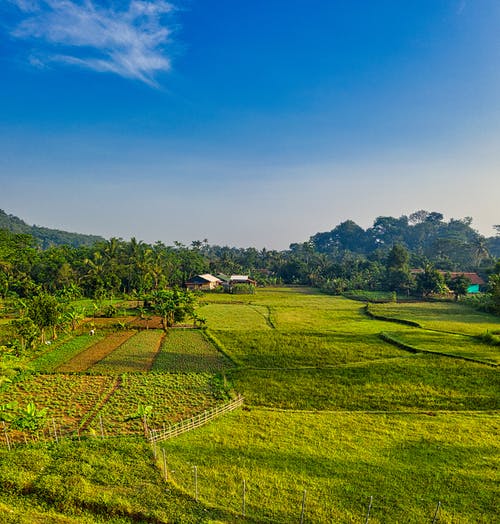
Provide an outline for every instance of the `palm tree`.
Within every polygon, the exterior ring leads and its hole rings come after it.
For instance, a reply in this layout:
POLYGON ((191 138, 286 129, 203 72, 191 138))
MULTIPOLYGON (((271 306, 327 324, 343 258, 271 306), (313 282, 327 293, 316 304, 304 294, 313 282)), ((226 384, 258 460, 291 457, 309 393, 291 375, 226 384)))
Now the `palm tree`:
POLYGON ((490 254, 486 245, 486 241, 485 237, 478 235, 472 242, 472 254, 474 258, 476 266, 479 266, 480 262, 485 259, 490 258, 490 254))

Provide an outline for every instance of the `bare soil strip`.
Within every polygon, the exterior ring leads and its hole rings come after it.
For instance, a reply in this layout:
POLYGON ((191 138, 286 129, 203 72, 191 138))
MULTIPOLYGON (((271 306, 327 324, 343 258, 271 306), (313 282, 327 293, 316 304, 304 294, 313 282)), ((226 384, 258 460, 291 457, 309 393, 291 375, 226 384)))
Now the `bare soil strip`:
POLYGON ((65 363, 56 368, 56 371, 61 372, 79 372, 86 371, 115 350, 135 334, 135 331, 125 331, 111 334, 104 339, 99 341, 95 344, 77 355, 65 363))
POLYGON ((163 327, 162 322, 162 318, 159 316, 149 316, 144 318, 136 317, 128 323, 128 327, 135 329, 162 329, 163 327))

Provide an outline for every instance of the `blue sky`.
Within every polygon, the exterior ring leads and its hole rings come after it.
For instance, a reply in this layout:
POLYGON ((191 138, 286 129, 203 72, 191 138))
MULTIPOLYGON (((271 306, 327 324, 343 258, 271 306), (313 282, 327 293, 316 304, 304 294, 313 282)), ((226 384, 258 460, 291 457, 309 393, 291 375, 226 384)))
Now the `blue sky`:
POLYGON ((213 244, 283 249, 350 218, 367 228, 378 215, 400 216, 421 209, 444 212, 446 219, 473 216, 473 225, 487 237, 495 234, 491 226, 500 222, 500 3, 496 0, 286 0, 150 1, 0 0, 0 208, 35 224, 75 231, 169 243, 207 238, 213 244))

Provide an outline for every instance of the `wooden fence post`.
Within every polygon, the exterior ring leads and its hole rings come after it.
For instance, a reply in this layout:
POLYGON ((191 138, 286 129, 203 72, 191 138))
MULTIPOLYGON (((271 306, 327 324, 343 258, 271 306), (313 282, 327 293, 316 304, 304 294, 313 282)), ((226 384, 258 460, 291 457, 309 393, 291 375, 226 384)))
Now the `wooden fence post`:
POLYGON ((3 426, 6 442, 8 450, 11 451, 11 447, 10 442, 8 435, 6 425, 4 420, 3 422, 3 426))
POLYGON ((434 516, 432 523, 433 524, 435 524, 437 520, 438 513, 441 506, 441 502, 439 501, 436 508, 434 516))
POLYGON ((303 495, 302 502, 302 506, 300 520, 300 524, 303 524, 304 519, 305 507, 305 503, 307 490, 304 490, 303 495))
POLYGON ((368 524, 371 510, 372 506, 373 498, 373 496, 370 496, 370 500, 368 509, 366 517, 365 524, 368 524))
POLYGON ((56 442, 57 443, 58 443, 58 439, 56 425, 55 419, 53 418, 52 420, 53 424, 54 434, 56 442))
POLYGON ((243 479, 243 483, 242 502, 242 514, 245 518, 246 514, 246 483, 245 479, 243 479))
POLYGON ((166 482, 168 482, 168 473, 166 459, 166 453, 165 448, 162 448, 163 461, 164 477, 166 482))
POLYGON ((197 471, 197 467, 195 464, 194 469, 194 478, 195 496, 195 501, 198 502, 198 480, 197 471))

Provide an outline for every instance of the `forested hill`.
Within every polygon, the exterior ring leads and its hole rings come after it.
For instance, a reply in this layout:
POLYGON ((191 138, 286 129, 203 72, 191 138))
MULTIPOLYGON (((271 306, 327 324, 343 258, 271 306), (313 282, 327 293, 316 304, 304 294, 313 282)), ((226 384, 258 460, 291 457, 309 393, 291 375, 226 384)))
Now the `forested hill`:
POLYGON ((30 226, 21 219, 13 215, 9 215, 4 211, 0 209, 0 229, 4 229, 16 233, 29 234, 35 238, 43 249, 53 246, 68 245, 73 247, 86 246, 92 245, 100 241, 104 241, 104 238, 94 235, 81 234, 68 232, 34 225, 30 226))
POLYGON ((445 221, 441 213, 421 210, 406 216, 399 217, 381 216, 374 221, 373 226, 365 230, 351 220, 343 222, 330 231, 315 234, 308 241, 317 252, 333 255, 348 251, 360 255, 369 256, 381 250, 385 251, 397 243, 404 245, 412 254, 422 256, 441 266, 451 268, 457 266, 463 268, 476 266, 480 260, 489 256, 500 257, 500 226, 493 226, 498 232, 496 237, 485 238, 472 227, 472 218, 452 219, 445 221))

